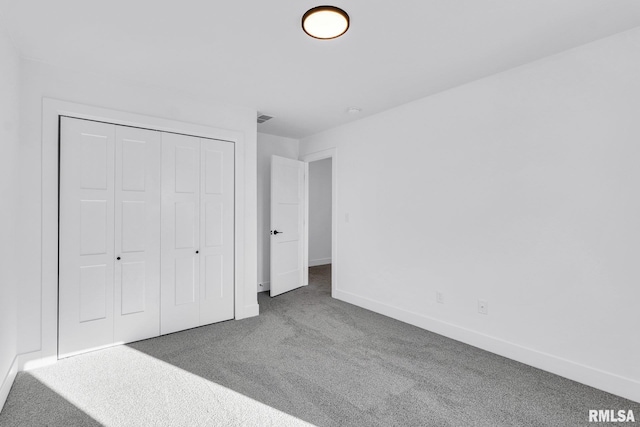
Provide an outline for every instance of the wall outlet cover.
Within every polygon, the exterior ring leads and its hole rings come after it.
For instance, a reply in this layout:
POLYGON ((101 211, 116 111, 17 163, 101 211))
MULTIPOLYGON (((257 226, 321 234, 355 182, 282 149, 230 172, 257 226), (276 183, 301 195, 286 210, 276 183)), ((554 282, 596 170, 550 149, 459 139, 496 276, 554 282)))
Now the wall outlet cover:
POLYGON ((478 300, 478 312, 481 314, 488 315, 488 302, 485 300, 478 300))

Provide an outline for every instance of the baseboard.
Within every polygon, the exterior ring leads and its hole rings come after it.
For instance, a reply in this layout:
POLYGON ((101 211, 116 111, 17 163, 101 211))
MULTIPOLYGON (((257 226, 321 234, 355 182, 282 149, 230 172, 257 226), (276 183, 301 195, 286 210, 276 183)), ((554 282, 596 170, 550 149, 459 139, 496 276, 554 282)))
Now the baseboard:
POLYGON ((264 281, 266 282, 259 283, 258 286, 258 292, 270 291, 270 281, 264 281))
POLYGON ((318 266, 322 265, 331 264, 332 260, 331 258, 320 258, 322 259, 309 260, 309 264, 308 262, 309 267, 318 266))
POLYGON ((18 357, 16 356, 13 361, 7 373, 3 379, 2 384, 0 388, 0 411, 1 411, 5 403, 9 393, 13 384, 18 371, 18 357))
POLYGON ((38 368, 51 365, 56 363, 58 359, 56 355, 47 356, 43 356, 42 351, 38 350, 32 352, 20 354, 18 356, 18 371, 27 371, 38 368))
POLYGON ((640 382, 635 381, 615 374, 577 363, 563 358, 522 346, 427 316, 405 310, 347 292, 336 289, 332 297, 427 330, 508 358, 555 374, 569 379, 640 403, 640 382))

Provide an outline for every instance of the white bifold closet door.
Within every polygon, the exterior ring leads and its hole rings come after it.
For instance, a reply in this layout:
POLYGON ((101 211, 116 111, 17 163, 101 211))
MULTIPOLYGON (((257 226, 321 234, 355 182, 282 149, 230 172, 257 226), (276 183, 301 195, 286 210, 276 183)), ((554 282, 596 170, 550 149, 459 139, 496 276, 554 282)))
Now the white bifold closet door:
POLYGON ((116 126, 115 163, 115 252, 116 258, 114 280, 114 343, 131 342, 159 335, 160 297, 160 194, 161 140, 159 132, 128 127, 116 126))
POLYGON ((161 276, 161 333, 164 334, 234 318, 234 313, 234 146, 230 142, 207 139, 175 134, 163 133, 162 138, 162 233, 161 276))
POLYGON ((63 117, 61 121, 59 259, 59 357, 124 342, 129 342, 159 335, 160 209, 160 133, 151 131, 63 117))

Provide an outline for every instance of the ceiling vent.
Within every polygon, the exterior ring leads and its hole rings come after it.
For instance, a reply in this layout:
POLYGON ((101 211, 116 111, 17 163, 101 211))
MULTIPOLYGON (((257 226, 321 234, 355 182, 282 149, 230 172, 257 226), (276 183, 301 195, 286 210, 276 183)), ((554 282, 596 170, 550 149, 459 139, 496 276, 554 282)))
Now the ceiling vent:
POLYGON ((257 117, 257 123, 260 124, 261 124, 273 118, 274 117, 262 114, 257 117))

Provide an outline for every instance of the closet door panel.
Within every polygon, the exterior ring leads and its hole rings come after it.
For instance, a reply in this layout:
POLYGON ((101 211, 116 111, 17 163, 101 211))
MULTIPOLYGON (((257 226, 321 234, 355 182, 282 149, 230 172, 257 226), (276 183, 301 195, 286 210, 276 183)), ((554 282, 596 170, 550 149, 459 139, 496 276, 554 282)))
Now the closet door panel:
MULTIPOLYGON (((199 169, 198 165, 199 149, 197 146, 188 146, 182 145, 178 142, 174 148, 173 153, 174 168, 175 173, 174 182, 175 192, 193 194, 197 192, 198 188, 198 175, 199 169)), ((194 139, 196 138, 170 134, 165 134, 169 140, 186 139, 194 139)))
POLYGON ((224 219, 224 205, 221 200, 215 200, 215 201, 204 203, 204 223, 205 221, 204 237, 205 243, 207 247, 218 247, 223 245, 224 219))
POLYGON ((114 295, 114 342, 125 343, 158 336, 160 332, 160 235, 161 136, 159 132, 116 125, 115 152, 115 254, 116 252, 114 295))
POLYGON ((106 300, 107 294, 107 279, 109 275, 107 272, 107 265, 101 264, 80 267, 80 292, 79 305, 80 311, 78 320, 82 323, 105 319, 107 316, 107 304, 106 300))
POLYGON ((114 216, 114 150, 115 126, 107 124, 63 117, 61 121, 60 162, 59 286, 59 357, 65 357, 77 353, 113 344, 114 216))
POLYGON ((80 200, 80 255, 95 255, 106 254, 108 245, 106 239, 113 234, 107 230, 110 225, 113 218, 109 216, 108 209, 111 204, 109 200, 80 200))
POLYGON ((207 324, 232 319, 234 315, 234 144, 230 142, 206 139, 201 139, 201 175, 202 183, 200 195, 201 203, 201 230, 200 239, 201 243, 200 286, 200 324, 207 324))
MULTIPOLYGON (((123 316, 148 312, 151 310, 147 310, 149 298, 147 296, 147 291, 149 288, 148 283, 147 264, 143 261, 137 262, 126 262, 121 264, 121 269, 120 284, 121 294, 120 315, 123 316)), ((150 319, 153 327, 147 337, 157 336, 159 333, 159 318, 150 319)))
POLYGON ((199 326, 200 272, 199 242, 200 234, 200 165, 199 161, 200 143, 198 138, 174 134, 162 133, 162 220, 161 233, 162 243, 161 282, 161 333, 164 334, 199 326))
POLYGON ((175 249, 191 249, 196 247, 196 242, 198 238, 198 225, 196 222, 198 218, 196 213, 197 209, 197 201, 192 200, 190 201, 178 201, 174 203, 174 216, 175 214, 174 229, 175 249))
POLYGON ((177 306, 188 304, 193 305, 196 301, 197 285, 196 281, 195 258, 190 256, 183 258, 176 258, 175 263, 175 299, 174 304, 177 306))
MULTIPOLYGON (((121 209, 120 216, 120 220, 121 228, 119 234, 121 236, 120 253, 136 253, 143 252, 148 246, 147 239, 148 239, 146 226, 149 214, 149 206, 153 203, 148 203, 145 201, 120 200, 120 205, 121 209)), ((157 214, 159 220, 159 210, 157 214)), ((159 233, 159 224, 155 224, 158 226, 159 233)))

